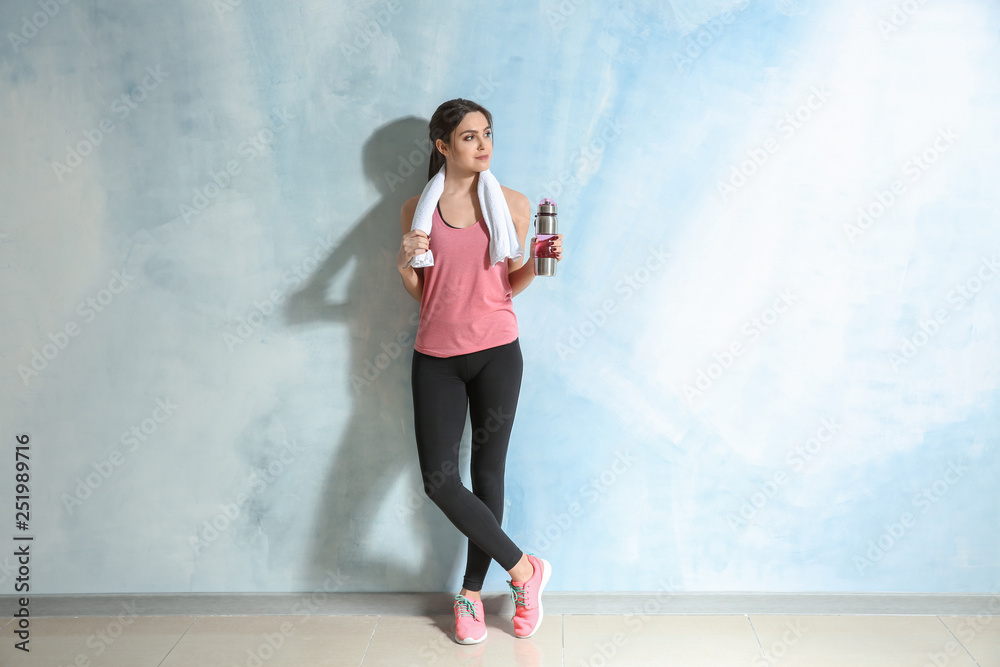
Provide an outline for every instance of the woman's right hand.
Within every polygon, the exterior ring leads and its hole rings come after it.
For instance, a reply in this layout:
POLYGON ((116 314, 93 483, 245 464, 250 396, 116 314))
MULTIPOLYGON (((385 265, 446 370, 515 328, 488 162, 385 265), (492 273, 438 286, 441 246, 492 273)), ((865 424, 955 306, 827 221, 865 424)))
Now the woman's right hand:
POLYGON ((397 267, 400 272, 405 271, 410 260, 417 255, 425 253, 429 250, 429 238, 427 234, 420 230, 412 230, 403 235, 400 250, 397 257, 397 267))

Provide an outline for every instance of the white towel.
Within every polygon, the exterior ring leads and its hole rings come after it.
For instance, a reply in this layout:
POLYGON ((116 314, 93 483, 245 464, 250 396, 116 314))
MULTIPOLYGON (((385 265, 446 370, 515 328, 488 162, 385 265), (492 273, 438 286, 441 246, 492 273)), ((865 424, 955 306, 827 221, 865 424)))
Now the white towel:
MULTIPOLYGON (((491 266, 502 260, 509 258, 517 260, 524 255, 503 191, 496 177, 487 169, 479 174, 477 190, 482 213, 489 231, 490 241, 490 256, 491 266)), ((428 181, 417 204, 410 230, 418 229, 430 236, 433 213, 443 192, 445 180, 445 164, 438 173, 428 181)), ((428 249, 425 253, 414 256, 408 265, 417 268, 434 265, 432 252, 428 249)))

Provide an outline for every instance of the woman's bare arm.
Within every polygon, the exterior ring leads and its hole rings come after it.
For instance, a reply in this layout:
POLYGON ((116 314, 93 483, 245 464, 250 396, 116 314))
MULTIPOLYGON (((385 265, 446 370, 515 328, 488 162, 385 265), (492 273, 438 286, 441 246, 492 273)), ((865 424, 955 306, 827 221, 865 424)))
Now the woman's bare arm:
POLYGON ((400 249, 397 258, 397 268, 401 275, 403 284, 408 293, 419 302, 422 298, 423 282, 423 268, 406 267, 407 262, 414 256, 429 248, 429 240, 425 233, 411 229, 413 217, 419 197, 415 196, 407 200, 401 208, 401 227, 403 236, 400 249))

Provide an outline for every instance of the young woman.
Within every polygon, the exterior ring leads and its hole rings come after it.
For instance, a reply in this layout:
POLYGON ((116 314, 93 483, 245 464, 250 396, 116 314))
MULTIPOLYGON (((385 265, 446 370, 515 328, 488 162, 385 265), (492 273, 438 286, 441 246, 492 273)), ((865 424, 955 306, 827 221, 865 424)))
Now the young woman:
MULTIPOLYGON (((455 641, 465 644, 479 643, 487 637, 480 592, 491 561, 495 560, 512 576, 508 582, 515 607, 513 620, 516 637, 531 637, 543 619, 540 595, 552 571, 548 561, 523 553, 501 529, 506 455, 520 388, 523 366, 512 299, 534 280, 535 237, 528 247, 524 246, 532 212, 529 201, 522 193, 500 186, 526 258, 501 260, 491 266, 489 230, 482 215, 478 191, 479 174, 488 169, 493 152, 492 114, 477 103, 456 98, 440 105, 428 124, 432 150, 428 176, 430 180, 445 165, 445 185, 433 216, 431 236, 411 227, 419 196, 409 199, 401 209, 402 240, 396 263, 405 288, 421 305, 411 371, 416 442, 425 493, 468 539, 467 565, 461 592, 455 596, 455 641), (467 406, 474 434, 471 457, 471 492, 462 484, 458 462, 467 406), (409 260, 431 249, 435 264, 422 268, 411 268, 409 260)), ((561 260, 561 234, 549 242, 561 260)))

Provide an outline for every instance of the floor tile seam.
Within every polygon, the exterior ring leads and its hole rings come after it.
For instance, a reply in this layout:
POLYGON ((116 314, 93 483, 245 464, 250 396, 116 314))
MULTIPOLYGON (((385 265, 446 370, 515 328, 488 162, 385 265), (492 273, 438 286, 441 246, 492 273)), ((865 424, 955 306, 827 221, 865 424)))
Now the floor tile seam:
POLYGON ((566 651, 565 636, 565 614, 560 614, 561 630, 561 667, 565 667, 565 655, 566 651))
POLYGON ((968 648, 964 644, 955 634, 951 629, 943 620, 939 615, 937 618, 939 620, 946 630, 966 652, 974 664, 978 667, 982 667, 978 661, 968 648))
POLYGON ((749 614, 745 614, 745 618, 746 618, 755 639, 757 643, 760 656, 769 667, 771 662, 765 657, 762 645, 758 634, 753 624, 749 614))
MULTIPOLYGON (((792 611, 760 611, 746 612, 724 611, 699 611, 690 612, 651 613, 650 616, 659 617, 703 617, 707 616, 716 617, 732 617, 752 615, 759 616, 787 616, 791 617, 804 616, 845 617, 911 617, 938 618, 941 614, 932 612, 838 612, 828 611, 814 612, 792 611)), ((565 611, 560 613, 566 616, 630 616, 631 612, 614 613, 602 612, 581 612, 565 611)), ((968 614, 944 614, 947 616, 959 618, 969 616, 968 614)), ((1000 615, 990 615, 994 618, 1000 618, 1000 615)))
POLYGON ((359 667, 363 667, 369 651, 372 645, 374 638, 376 632, 382 617, 382 615, 378 615, 376 618, 376 622, 373 628, 367 644, 365 650, 362 655, 361 662, 359 663, 359 667))
POLYGON ((200 617, 201 616, 196 616, 191 621, 189 625, 157 664, 157 667, 162 666, 172 652, 190 630, 200 617))

